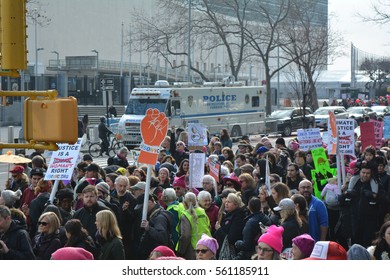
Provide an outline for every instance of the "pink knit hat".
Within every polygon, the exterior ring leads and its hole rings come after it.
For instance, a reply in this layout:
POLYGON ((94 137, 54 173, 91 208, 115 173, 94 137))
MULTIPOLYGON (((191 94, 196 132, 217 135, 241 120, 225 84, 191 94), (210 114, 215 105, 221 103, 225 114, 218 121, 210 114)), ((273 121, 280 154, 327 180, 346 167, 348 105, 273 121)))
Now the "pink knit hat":
POLYGON ((218 249, 218 244, 217 240, 203 233, 201 238, 197 243, 197 245, 202 245, 206 246, 209 250, 213 252, 213 253, 215 256, 218 249))
POLYGON ((284 231, 284 228, 280 226, 280 227, 273 225, 271 225, 264 234, 262 234, 258 240, 258 243, 262 242, 265 243, 279 253, 281 253, 283 246, 283 240, 282 235, 284 231))
POLYGON ((309 257, 312 252, 313 249, 315 244, 315 241, 310 235, 306 234, 301 234, 303 235, 296 236, 296 237, 292 239, 292 243, 296 245, 300 250, 305 258, 309 257))
POLYGON ((94 260, 93 254, 83 248, 77 247, 64 247, 55 251, 52 255, 52 260, 94 260))
POLYGON ((183 175, 180 177, 175 177, 172 185, 173 187, 177 187, 186 188, 185 177, 187 175, 183 175))
POLYGON ((162 254, 162 257, 176 257, 175 253, 168 247, 166 246, 160 246, 156 247, 153 251, 154 252, 158 252, 162 254))

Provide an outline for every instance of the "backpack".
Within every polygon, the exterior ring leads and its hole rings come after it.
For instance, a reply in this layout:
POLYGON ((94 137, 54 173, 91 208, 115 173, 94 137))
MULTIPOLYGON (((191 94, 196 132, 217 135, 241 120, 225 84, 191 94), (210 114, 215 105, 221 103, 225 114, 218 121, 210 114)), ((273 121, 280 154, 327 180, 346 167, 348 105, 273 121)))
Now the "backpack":
POLYGON ((325 199, 324 201, 326 205, 333 207, 335 206, 339 206, 339 202, 338 195, 333 191, 328 189, 326 192, 325 199))

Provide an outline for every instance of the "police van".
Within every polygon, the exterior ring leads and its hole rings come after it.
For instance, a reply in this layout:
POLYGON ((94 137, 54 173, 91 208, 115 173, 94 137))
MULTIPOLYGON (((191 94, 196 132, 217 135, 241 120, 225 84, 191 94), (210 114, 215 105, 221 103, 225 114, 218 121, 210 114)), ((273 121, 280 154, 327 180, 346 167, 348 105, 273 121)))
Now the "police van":
POLYGON ((206 85, 202 86, 188 86, 184 87, 176 86, 166 86, 142 88, 134 88, 131 93, 125 111, 118 124, 118 128, 123 134, 123 140, 126 146, 136 146, 140 144, 142 140, 140 129, 140 123, 148 108, 155 108, 164 113, 169 120, 169 127, 181 127, 186 128, 189 123, 196 123, 204 125, 208 130, 211 135, 220 134, 221 129, 225 128, 229 131, 231 138, 237 138, 243 135, 256 134, 261 134, 265 132, 265 113, 266 91, 265 87, 259 86, 237 86, 206 85))

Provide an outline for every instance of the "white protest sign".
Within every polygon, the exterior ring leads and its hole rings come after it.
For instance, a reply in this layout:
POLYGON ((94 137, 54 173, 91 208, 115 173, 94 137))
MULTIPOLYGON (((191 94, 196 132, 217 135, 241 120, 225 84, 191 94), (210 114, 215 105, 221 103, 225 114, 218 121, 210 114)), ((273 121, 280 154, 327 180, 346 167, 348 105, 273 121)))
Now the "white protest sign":
POLYGON ((191 153, 189 157, 189 164, 190 184, 190 188, 202 188, 202 179, 204 175, 205 158, 205 154, 203 153, 191 153))
POLYGON ((342 154, 355 156, 354 151, 354 120, 352 119, 336 119, 336 123, 339 135, 339 144, 338 149, 339 147, 339 153, 342 154))
POLYGON ((53 152, 50 161, 47 172, 46 172, 44 180, 71 180, 72 176, 77 159, 80 151, 82 139, 80 137, 74 145, 60 143, 58 146, 58 150, 53 152))
POLYGON ((189 123, 188 126, 188 146, 191 147, 199 147, 204 146, 208 144, 207 137, 207 130, 205 126, 201 124, 193 123, 189 123))
POLYGON ((311 128, 309 129, 299 129, 297 130, 297 134, 300 150, 306 151, 317 148, 322 147, 322 140, 320 130, 319 128, 311 128))

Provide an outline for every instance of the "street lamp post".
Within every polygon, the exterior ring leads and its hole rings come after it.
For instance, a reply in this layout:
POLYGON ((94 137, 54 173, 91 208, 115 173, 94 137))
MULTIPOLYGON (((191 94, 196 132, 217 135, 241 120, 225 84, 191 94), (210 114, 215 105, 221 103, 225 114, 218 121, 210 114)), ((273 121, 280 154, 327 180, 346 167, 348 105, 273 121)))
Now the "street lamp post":
POLYGON ((251 86, 252 80, 252 69, 254 66, 255 65, 250 65, 249 78, 249 86, 251 86))
POLYGON ((36 59, 35 64, 35 90, 39 89, 38 88, 38 52, 42 50, 44 50, 44 48, 36 48, 36 52, 35 55, 36 59))
POLYGON ((96 75, 97 79, 96 84, 96 88, 100 87, 99 86, 99 52, 95 49, 93 49, 90 51, 96 53, 96 75))
POLYGON ((143 85, 145 85, 145 81, 146 69, 151 67, 149 64, 145 66, 143 72, 143 85))
POLYGON ((59 52, 55 51, 50 52, 56 54, 56 88, 58 92, 59 90, 59 71, 60 67, 59 52))

